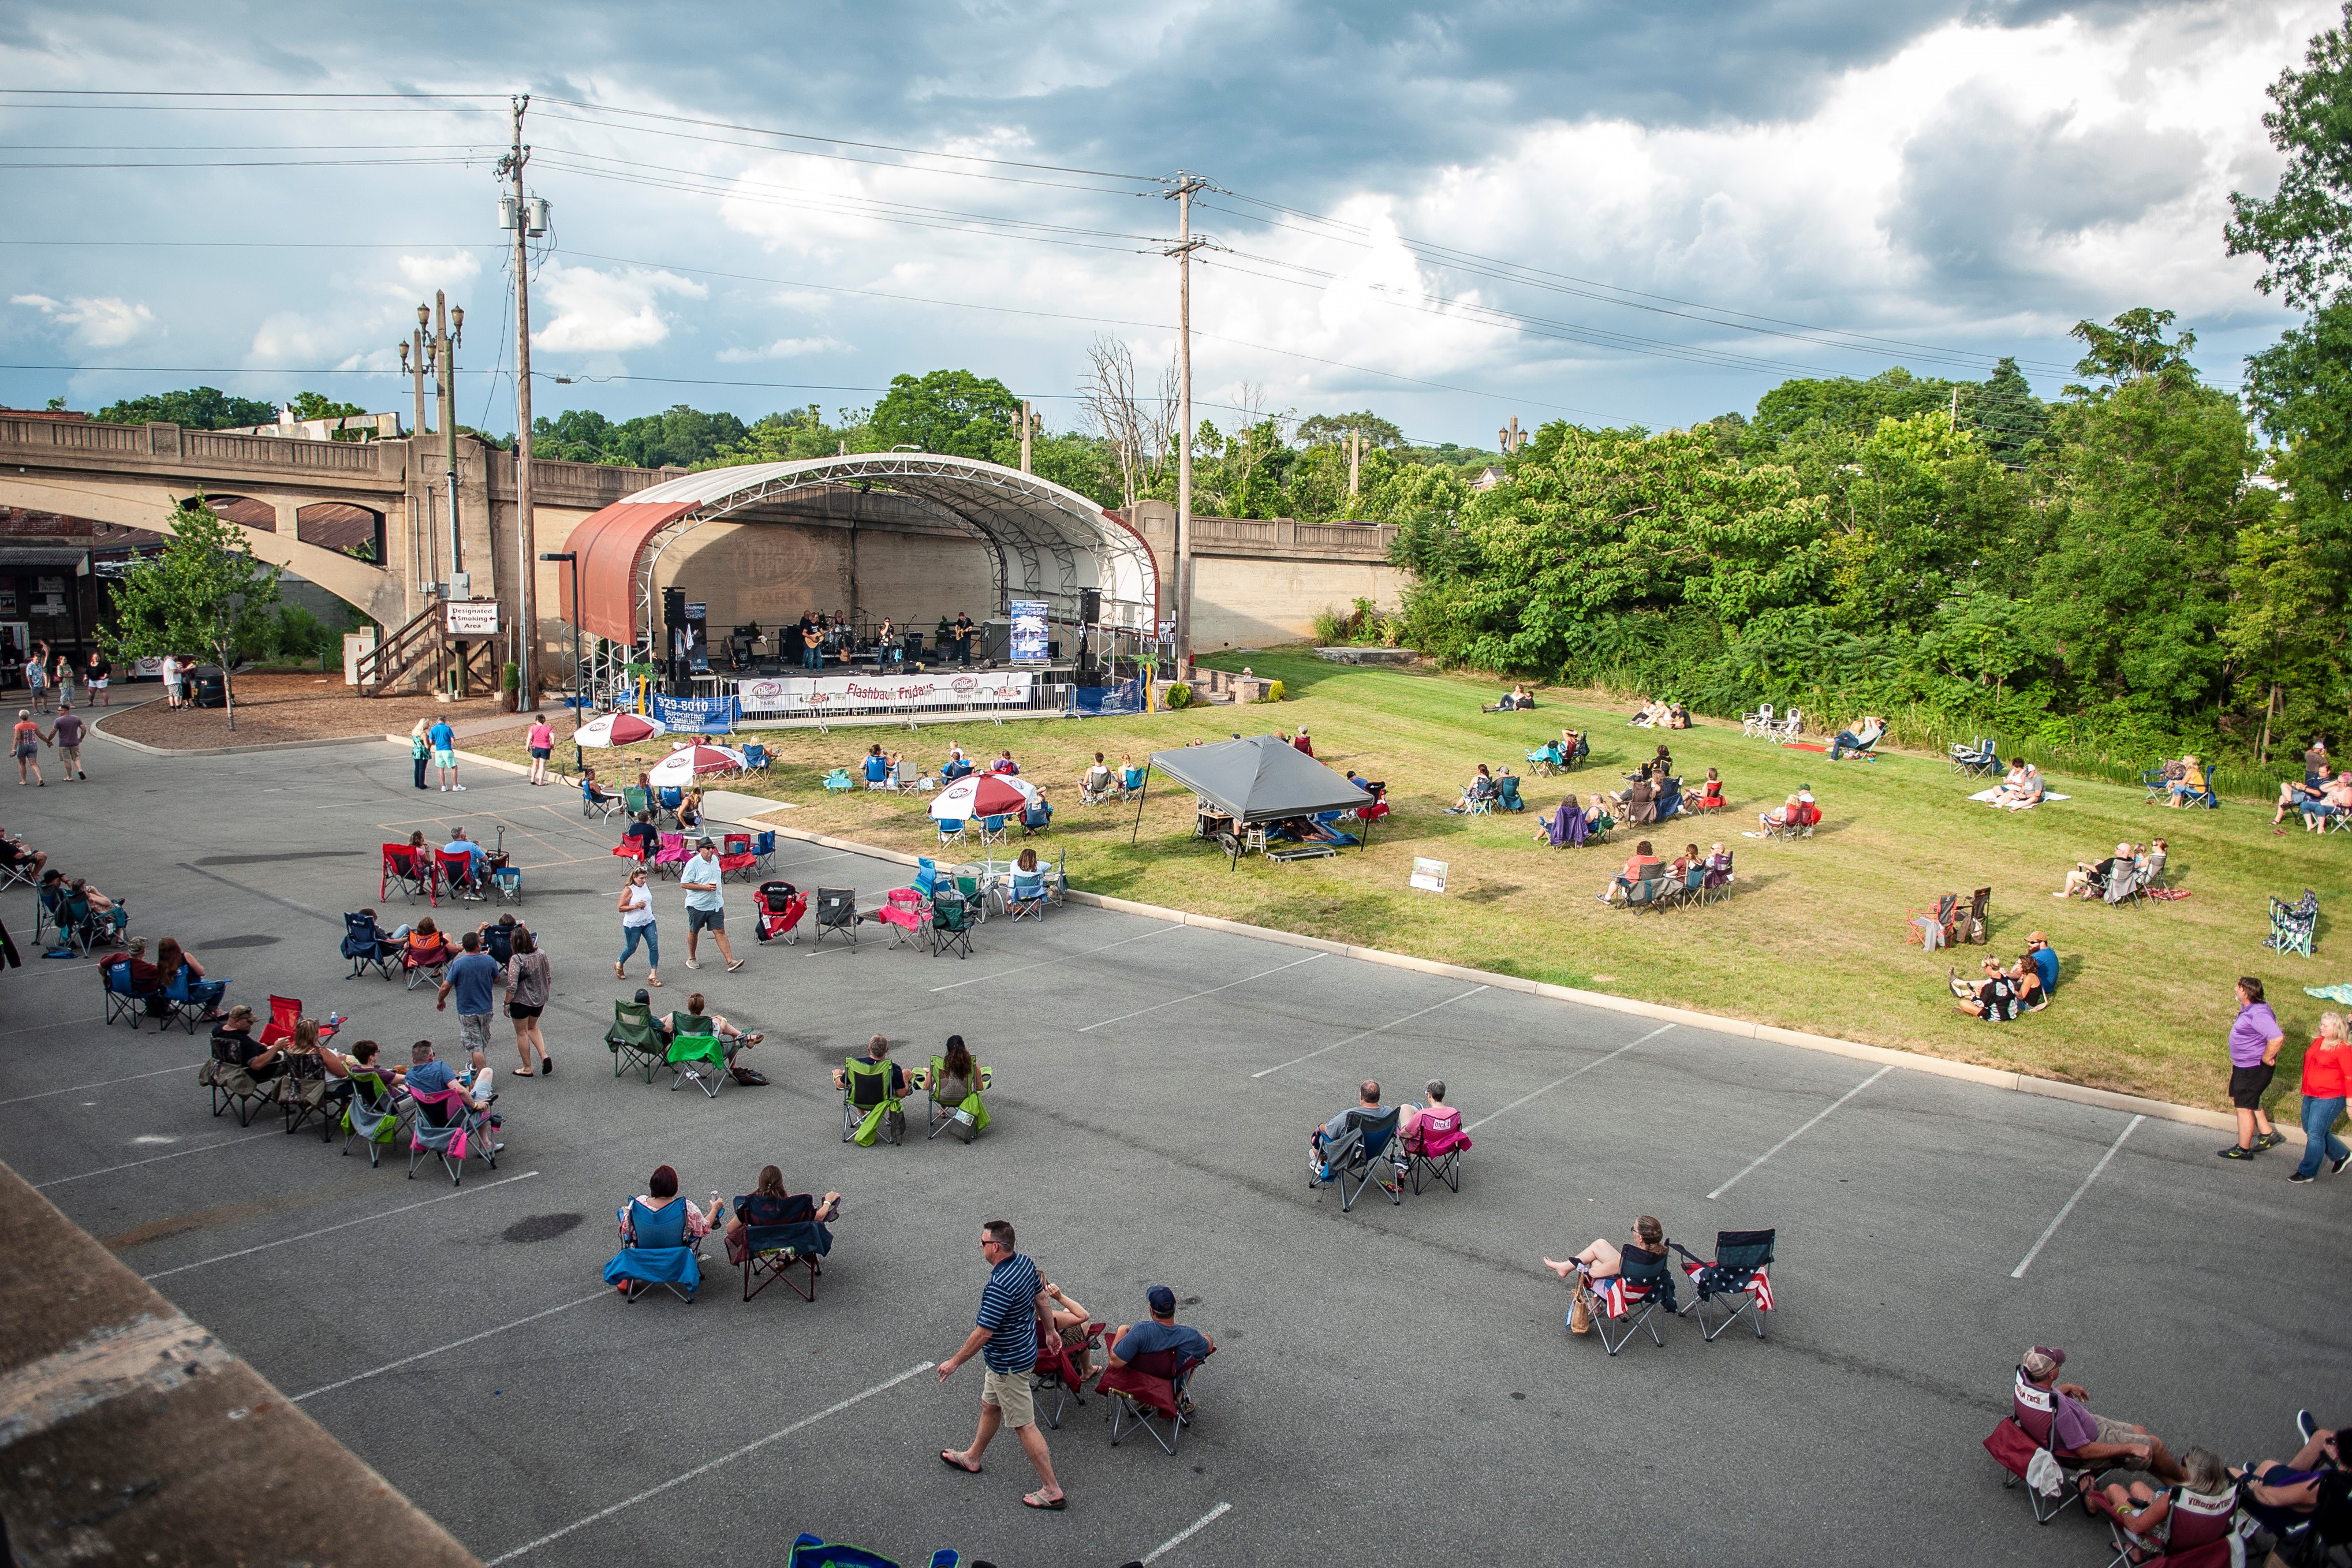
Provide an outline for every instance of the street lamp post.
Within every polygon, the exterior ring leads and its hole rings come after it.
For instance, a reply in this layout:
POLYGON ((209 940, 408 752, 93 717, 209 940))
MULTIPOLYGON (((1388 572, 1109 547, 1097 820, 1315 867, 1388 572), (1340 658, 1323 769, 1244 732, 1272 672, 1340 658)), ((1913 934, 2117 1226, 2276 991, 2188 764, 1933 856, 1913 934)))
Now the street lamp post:
POLYGON ((570 563, 573 605, 573 612, 572 616, 573 694, 572 706, 575 737, 581 726, 583 701, 580 681, 580 594, 577 556, 574 552, 540 552, 538 558, 542 561, 570 563))

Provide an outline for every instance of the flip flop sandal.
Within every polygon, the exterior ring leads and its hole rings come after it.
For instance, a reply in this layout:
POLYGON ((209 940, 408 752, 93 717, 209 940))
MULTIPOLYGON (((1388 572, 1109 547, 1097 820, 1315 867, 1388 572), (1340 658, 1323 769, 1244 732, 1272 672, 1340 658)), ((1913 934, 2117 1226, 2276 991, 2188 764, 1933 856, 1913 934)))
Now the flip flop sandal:
POLYGON ((1026 1507, 1042 1510, 1058 1511, 1066 1510, 1067 1502, 1066 1493, 1064 1497, 1046 1501, 1038 1500, 1038 1493, 1024 1494, 1023 1500, 1026 1507))
POLYGON ((949 1467, 967 1474, 974 1474, 981 1473, 981 1467, 963 1465, 952 1457, 951 1451, 941 1450, 940 1457, 949 1467))

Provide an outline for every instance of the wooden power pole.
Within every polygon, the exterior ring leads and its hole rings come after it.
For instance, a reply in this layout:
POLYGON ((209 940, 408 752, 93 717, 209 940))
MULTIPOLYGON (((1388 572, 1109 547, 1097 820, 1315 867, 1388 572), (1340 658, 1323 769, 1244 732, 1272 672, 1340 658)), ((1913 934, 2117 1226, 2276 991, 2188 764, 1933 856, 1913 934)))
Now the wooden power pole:
POLYGON ((531 151, 521 138, 529 96, 521 95, 512 100, 512 138, 509 152, 499 166, 499 173, 511 180, 511 194, 500 203, 502 222, 512 230, 515 302, 517 431, 515 449, 518 556, 517 648, 520 680, 518 710, 528 710, 536 692, 535 523, 531 466, 532 417, 528 292, 529 268, 528 237, 546 232, 546 202, 527 199, 522 174, 531 151))
POLYGON ((1190 220, 1191 195, 1206 186, 1207 181, 1179 171, 1171 195, 1179 204, 1179 237, 1170 252, 1179 262, 1179 365, 1178 497, 1175 538, 1175 578, 1176 663, 1180 673, 1189 667, 1192 656, 1191 629, 1192 572, 1191 567, 1192 447, 1192 366, 1190 328, 1190 256, 1201 244, 1192 237, 1190 220))

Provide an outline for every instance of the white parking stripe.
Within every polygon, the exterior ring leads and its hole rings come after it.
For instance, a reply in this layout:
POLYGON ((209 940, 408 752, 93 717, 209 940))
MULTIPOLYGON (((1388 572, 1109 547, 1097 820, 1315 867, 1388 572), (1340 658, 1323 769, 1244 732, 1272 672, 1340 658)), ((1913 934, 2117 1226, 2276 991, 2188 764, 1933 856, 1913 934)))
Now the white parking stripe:
POLYGON ((1179 934, 1194 927, 1164 927, 1076 953, 930 988, 932 993, 939 993, 1060 963, 1077 957, 1086 956, 1153 937, 1179 934))
POLYGON ((1232 1505, 1228 1502, 1220 1502, 1216 1507, 1181 1531, 1159 1546, 1140 1560, 1147 1566, 1198 1532, 1207 1525, 1230 1511, 1232 1505))
POLYGON ((1389 1023, 1369 1029, 1273 1067, 1252 1074, 1253 1079, 1259 1079, 1376 1034, 1381 1033, 1487 989, 1486 985, 1480 984, 1469 990, 1389 1023))
POLYGON ((2074 1194, 2060 1210, 2011 1274, 2013 1279, 2021 1279, 2035 1258, 2055 1233, 2080 1199, 2104 1171, 2133 1131, 2147 1119, 2144 1115, 2135 1114, 2074 1194))
MULTIPOLYGON (((142 1080, 152 1077, 188 1070, 185 1063, 129 1077, 79 1085, 0 1100, 0 1106, 17 1104, 68 1093, 142 1080)), ((96 1021, 92 1019, 84 1019, 78 1022, 96 1021)))
POLYGON ((606 1288, 479 1332, 415 1353, 294 1396, 291 1402, 297 1404, 389 1373, 544 1319, 593 1300, 609 1299, 617 1292, 606 1288))
POLYGON ((1716 1199, 1833 1112, 1893 1069, 1890 1063, 1851 1089, 1751 1163, 1735 1176, 1706 1195, 1709 1201, 1716 1199))
POLYGON ((837 1414, 931 1369, 936 1363, 926 1360, 895 1376, 722 1456, 489 1560, 487 1568, 495 1568, 692 1480, 837 1414))
POLYGON ((279 1135, 277 1129, 268 1129, 259 1132, 248 1131, 245 1136, 229 1138, 215 1142, 137 1161, 82 1173, 35 1184, 37 1191, 98 1176, 226 1147, 261 1137, 279 1135))
POLYGON ((533 1178, 541 1173, 534 1171, 506 1178, 406 1205, 292 1237, 289 1237, 142 1276, 143 1280, 151 1282, 204 1267, 322 1236, 352 1226, 368 1224, 403 1212, 431 1205, 533 1178))
POLYGON ((1525 1104, 1550 1090, 1583 1074, 1668 1031, 1676 1026, 1669 1024, 1586 1064, 1571 1072, 1525 1095, 1465 1128, 1465 1133, 1484 1125, 1504 1113, 1525 1104))
POLYGON ((1318 952, 1302 959, 1216 987, 1210 988, 1083 1027, 1078 1032, 1087 1032, 1201 997, 1217 994, 1322 958, 1328 954, 1318 952))

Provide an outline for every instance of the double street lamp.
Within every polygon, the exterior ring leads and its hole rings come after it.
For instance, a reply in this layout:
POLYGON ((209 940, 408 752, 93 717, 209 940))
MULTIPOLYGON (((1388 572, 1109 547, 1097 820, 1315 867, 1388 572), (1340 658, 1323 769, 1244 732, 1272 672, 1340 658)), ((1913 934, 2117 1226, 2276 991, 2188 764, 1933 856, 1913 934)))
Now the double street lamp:
POLYGON ((577 552, 539 552, 540 561, 566 563, 571 565, 573 612, 572 616, 573 694, 572 704, 573 714, 575 737, 582 724, 583 701, 581 685, 580 628, 581 616, 577 552))

